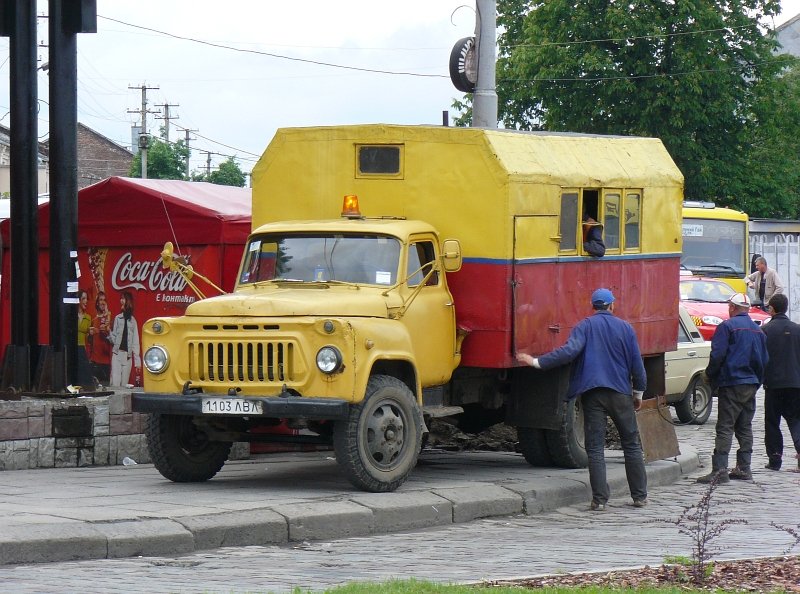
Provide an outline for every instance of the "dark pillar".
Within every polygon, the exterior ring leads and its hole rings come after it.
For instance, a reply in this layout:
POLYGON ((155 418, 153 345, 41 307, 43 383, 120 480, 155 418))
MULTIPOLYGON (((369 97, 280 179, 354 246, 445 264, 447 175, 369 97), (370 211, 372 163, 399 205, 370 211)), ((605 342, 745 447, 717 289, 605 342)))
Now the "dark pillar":
POLYGON ((50 298, 49 302, 50 322, 50 370, 44 370, 44 377, 49 376, 51 391, 64 392, 68 381, 75 381, 76 375, 78 282, 76 277, 78 204, 77 155, 77 32, 96 32, 96 0, 49 0, 49 18, 50 134, 50 298))
POLYGON ((5 353, 2 383, 4 388, 26 391, 31 388, 32 355, 36 354, 38 342, 38 307, 39 303, 38 268, 37 184, 38 160, 36 46, 36 5, 29 0, 3 0, 0 4, 0 34, 9 36, 10 74, 10 212, 11 292, 11 342, 5 353))

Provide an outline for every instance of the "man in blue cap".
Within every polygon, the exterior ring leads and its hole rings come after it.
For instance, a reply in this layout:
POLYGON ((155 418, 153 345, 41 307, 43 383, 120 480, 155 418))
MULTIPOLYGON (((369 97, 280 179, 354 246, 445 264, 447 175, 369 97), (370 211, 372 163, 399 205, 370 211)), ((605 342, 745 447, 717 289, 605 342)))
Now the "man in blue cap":
POLYGON ((595 313, 577 324, 564 345, 538 358, 522 353, 517 353, 517 359, 522 363, 545 370, 572 363, 570 382, 566 397, 568 401, 581 396, 584 416, 585 444, 589 462, 589 471, 592 494, 591 510, 603 511, 611 493, 607 483, 604 453, 607 417, 611 417, 620 435, 624 456, 627 480, 635 508, 647 505, 647 478, 635 412, 640 409, 647 379, 637 339, 631 324, 613 315, 615 298, 609 289, 601 288, 594 291, 590 299, 595 313))

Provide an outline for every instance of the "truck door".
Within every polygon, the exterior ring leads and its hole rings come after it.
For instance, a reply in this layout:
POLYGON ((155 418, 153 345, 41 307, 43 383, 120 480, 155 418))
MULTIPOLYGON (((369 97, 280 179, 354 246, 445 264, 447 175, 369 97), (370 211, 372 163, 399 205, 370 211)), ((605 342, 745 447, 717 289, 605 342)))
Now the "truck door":
MULTIPOLYGON (((560 242, 558 214, 515 216, 513 274, 513 331, 514 351, 541 354, 561 345, 570 329, 564 328, 560 322, 563 316, 560 307, 564 302, 562 291, 567 288, 561 286, 560 271, 557 256, 560 242)), ((577 256, 577 231, 573 223, 570 237, 565 238, 577 256)))
POLYGON ((412 339, 422 386, 438 385, 448 381, 455 365, 455 313, 453 300, 446 283, 443 272, 435 271, 424 281, 426 275, 438 258, 438 245, 433 236, 415 236, 410 239, 406 267, 407 282, 403 292, 407 300, 418 287, 420 289, 406 311, 403 319, 412 339))

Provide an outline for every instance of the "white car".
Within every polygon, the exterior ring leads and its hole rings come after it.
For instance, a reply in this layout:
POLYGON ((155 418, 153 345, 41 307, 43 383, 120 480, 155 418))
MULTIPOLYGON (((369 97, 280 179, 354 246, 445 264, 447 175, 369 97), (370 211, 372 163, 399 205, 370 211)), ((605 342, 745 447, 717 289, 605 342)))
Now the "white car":
POLYGON ((712 387, 703 378, 703 373, 708 364, 712 344, 703 338, 685 308, 679 305, 680 317, 678 329, 678 349, 665 354, 666 379, 665 379, 667 403, 673 405, 680 421, 684 423, 704 424, 710 415, 712 407, 712 387))

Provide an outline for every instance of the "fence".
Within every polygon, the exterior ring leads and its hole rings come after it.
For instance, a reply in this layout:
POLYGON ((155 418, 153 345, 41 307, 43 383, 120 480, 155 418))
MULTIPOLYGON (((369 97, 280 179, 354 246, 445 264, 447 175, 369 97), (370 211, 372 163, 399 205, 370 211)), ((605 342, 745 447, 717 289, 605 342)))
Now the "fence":
POLYGON ((800 323, 800 222, 782 222, 752 221, 749 239, 750 253, 762 255, 766 260, 769 267, 777 271, 785 286, 784 292, 789 300, 789 317, 794 321, 800 323), (775 230, 770 230, 771 225, 775 230))

